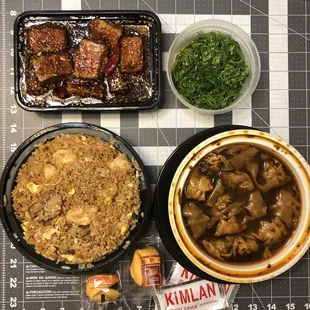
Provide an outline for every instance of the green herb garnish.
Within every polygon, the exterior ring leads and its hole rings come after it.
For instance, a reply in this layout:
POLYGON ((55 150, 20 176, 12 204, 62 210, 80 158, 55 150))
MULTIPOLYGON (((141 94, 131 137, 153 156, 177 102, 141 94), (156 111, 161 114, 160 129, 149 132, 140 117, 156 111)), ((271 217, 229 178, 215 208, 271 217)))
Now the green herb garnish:
POLYGON ((244 83, 249 74, 248 68, 245 62, 243 53, 238 43, 228 36, 225 36, 219 32, 199 32, 196 38, 184 47, 179 53, 176 58, 172 68, 172 78, 175 86, 180 95, 191 104, 200 108, 216 110, 226 107, 237 98, 244 83))

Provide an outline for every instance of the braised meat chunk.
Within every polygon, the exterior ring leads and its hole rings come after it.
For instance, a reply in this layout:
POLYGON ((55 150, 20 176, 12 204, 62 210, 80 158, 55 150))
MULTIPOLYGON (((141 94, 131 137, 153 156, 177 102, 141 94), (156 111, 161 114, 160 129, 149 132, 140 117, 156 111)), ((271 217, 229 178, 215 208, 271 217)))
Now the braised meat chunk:
POLYGON ((31 27, 28 32, 27 41, 29 49, 34 53, 38 54, 39 53, 45 53, 62 52, 67 46, 68 41, 66 28, 62 26, 57 26, 50 24, 46 24, 39 27, 31 27))
POLYGON ((93 20, 89 22, 88 27, 89 36, 91 40, 98 42, 104 42, 108 47, 111 53, 114 50, 122 34, 123 30, 123 26, 120 24, 118 24, 111 22, 98 19, 93 19, 93 20))
POLYGON ((29 208, 29 212, 28 219, 32 219, 43 223, 50 219, 54 218, 60 214, 62 210, 62 199, 60 195, 59 194, 55 194, 50 197, 44 204, 37 202, 30 206, 29 208))
POLYGON ((67 86, 66 88, 69 95, 74 95, 82 97, 91 97, 99 99, 102 99, 105 95, 105 88, 103 84, 104 83, 99 83, 101 82, 89 84, 74 82, 70 80, 67 82, 67 86))
POLYGON ((47 55, 43 55, 32 58, 32 64, 34 72, 39 82, 43 84, 51 84, 59 81, 65 77, 71 74, 73 69, 72 63, 70 55, 66 53, 58 54, 49 56, 47 55))
POLYGON ((46 202, 44 206, 45 218, 44 220, 46 220, 54 218, 60 214, 62 209, 62 198, 59 194, 55 194, 46 202))
POLYGON ((88 40, 82 40, 79 46, 79 48, 76 54, 74 64, 74 69, 73 76, 84 79, 89 79, 93 80, 101 78, 103 74, 103 68, 107 60, 107 50, 105 45, 96 43, 88 40))
POLYGON ((125 37, 121 39, 121 58, 120 62, 121 68, 121 72, 126 73, 134 73, 141 72, 143 69, 143 42, 142 37, 125 37))

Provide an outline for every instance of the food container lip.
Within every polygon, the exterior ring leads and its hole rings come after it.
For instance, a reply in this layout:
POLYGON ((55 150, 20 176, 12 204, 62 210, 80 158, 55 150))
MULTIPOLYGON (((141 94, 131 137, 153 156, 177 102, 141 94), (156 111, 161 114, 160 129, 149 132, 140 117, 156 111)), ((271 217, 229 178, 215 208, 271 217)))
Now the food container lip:
MULTIPOLYGON (((199 249, 190 238, 186 232, 180 211, 180 206, 178 200, 178 196, 179 188, 182 187, 189 172, 189 166, 193 166, 201 158, 209 152, 218 147, 217 141, 226 140, 226 145, 230 144, 229 139, 236 138, 240 135, 247 136, 248 143, 251 143, 252 138, 256 136, 264 139, 256 143, 258 146, 264 140, 270 143, 277 143, 282 146, 284 150, 288 149, 291 153, 285 154, 296 161, 293 173, 296 177, 296 170, 301 169, 301 175, 300 180, 296 178, 302 195, 302 206, 309 204, 309 193, 301 188, 304 183, 307 183, 309 188, 310 169, 308 163, 297 150, 284 141, 269 134, 253 130, 233 130, 218 134, 202 142, 189 152, 179 166, 173 177, 172 184, 170 188, 168 202, 169 216, 169 220, 175 239, 182 250, 195 266, 214 277, 226 281, 237 283, 251 283, 263 281, 274 277, 282 273, 295 264, 307 250, 310 244, 310 237, 308 233, 308 229, 310 222, 310 211, 305 207, 301 215, 306 216, 297 228, 296 237, 293 234, 294 241, 290 246, 290 242, 276 255, 274 260, 270 259, 274 264, 271 269, 268 264, 267 272, 259 272, 259 263, 255 264, 255 268, 251 273, 251 268, 248 266, 249 276, 245 276, 244 271, 244 267, 226 263, 220 264, 212 260, 208 259, 208 255, 202 253, 199 249), (286 252, 285 248, 289 248, 286 252), (221 270, 218 266, 222 266, 221 270)), ((267 267, 269 260, 264 261, 267 267)), ((275 151, 279 156, 276 146, 275 151)), ((235 140, 230 143, 237 143, 235 140)), ((256 144, 253 139, 252 143, 256 144)))
MULTIPOLYGON (((195 111, 200 113, 213 115, 226 113, 237 107, 243 103, 249 98, 256 88, 260 79, 261 69, 261 62, 259 52, 254 42, 246 32, 238 26, 233 23, 227 21, 216 19, 208 19, 193 23, 182 31, 179 34, 174 40, 168 52, 168 62, 167 75, 169 84, 174 93, 183 105, 195 111), (171 72, 174 59, 178 51, 177 51, 174 56, 173 51, 181 39, 185 38, 193 32, 197 34, 200 30, 210 31, 218 31, 227 33, 229 35, 234 35, 234 39, 243 47, 243 54, 245 50, 249 57, 250 64, 249 69, 253 71, 250 75, 245 82, 249 81, 249 84, 244 90, 229 106, 219 109, 214 110, 199 108, 193 105, 180 95, 173 83, 171 72)), ((181 45, 184 47, 190 40, 181 45)))
POLYGON ((87 11, 69 10, 60 11, 56 10, 46 11, 31 11, 33 10, 23 12, 17 16, 14 22, 14 37, 13 41, 14 53, 14 87, 15 99, 18 105, 23 109, 30 112, 44 112, 67 111, 128 111, 147 110, 152 109, 158 106, 162 97, 162 75, 161 28, 161 22, 159 18, 154 12, 147 10, 91 10, 87 11), (70 20, 77 20, 79 19, 74 17, 84 18, 88 17, 115 17, 116 21, 117 18, 132 17, 138 17, 143 18, 143 16, 152 18, 154 21, 154 26, 157 40, 153 40, 151 55, 153 55, 153 62, 151 59, 151 71, 154 75, 154 83, 153 81, 155 91, 151 98, 144 102, 133 102, 136 104, 128 105, 128 103, 123 103, 118 106, 118 103, 112 104, 106 104, 102 103, 96 104, 84 104, 80 106, 33 106, 28 104, 22 94, 20 86, 20 73, 21 63, 19 55, 19 29, 24 18, 35 17, 42 18, 46 18, 46 21, 56 21, 66 17, 70 20))
POLYGON ((117 262, 134 247, 139 237, 145 228, 151 209, 151 190, 148 176, 144 164, 138 155, 130 145, 121 137, 109 130, 96 125, 86 123, 72 122, 55 125, 45 128, 37 132, 25 140, 10 157, 3 171, 0 181, 0 217, 5 231, 11 242, 21 254, 33 263, 45 269, 56 273, 76 275, 89 274, 95 273, 117 262), (15 218, 9 196, 15 181, 15 177, 21 165, 25 160, 33 151, 37 147, 38 143, 43 143, 65 133, 71 133, 91 135, 99 137, 108 142, 112 143, 122 152, 128 155, 131 160, 138 163, 140 174, 140 193, 141 205, 139 213, 137 226, 132 231, 119 248, 113 252, 92 263, 93 267, 80 269, 80 265, 74 264, 57 263, 42 256, 36 253, 33 247, 24 241, 19 221, 15 218), (130 242, 126 248, 126 241, 130 242))

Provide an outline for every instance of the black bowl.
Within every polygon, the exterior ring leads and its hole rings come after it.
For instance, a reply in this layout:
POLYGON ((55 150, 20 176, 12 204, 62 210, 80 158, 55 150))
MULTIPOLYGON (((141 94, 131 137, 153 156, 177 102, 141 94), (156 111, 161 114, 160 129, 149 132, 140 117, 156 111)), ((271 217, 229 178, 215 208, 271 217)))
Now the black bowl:
POLYGON ((120 137, 114 133, 101 127, 84 123, 67 123, 52 126, 37 132, 21 144, 11 157, 8 162, 3 172, 0 183, 0 215, 4 229, 9 238, 19 252, 29 260, 35 264, 43 268, 53 272, 65 274, 73 274, 77 275, 94 273, 119 261, 120 259, 128 250, 133 248, 149 215, 151 206, 151 193, 149 181, 146 172, 145 168, 140 158, 130 145, 120 137), (137 225, 131 232, 129 236, 117 250, 92 263, 93 267, 81 269, 78 264, 71 264, 59 263, 45 258, 36 252, 33 246, 29 245, 23 238, 23 232, 21 227, 21 223, 15 216, 12 206, 11 192, 15 185, 15 181, 18 170, 31 154, 39 143, 43 143, 54 138, 59 135, 69 133, 85 134, 87 135, 99 137, 105 141, 110 142, 121 152, 128 155, 129 159, 137 162, 141 170, 140 187, 140 192, 141 206, 139 215, 137 225), (123 247, 126 241, 130 242, 129 246, 125 248, 123 247))
POLYGON ((173 258, 186 269, 192 273, 200 277, 213 282, 225 283, 225 282, 211 276, 200 269, 189 260, 178 245, 171 229, 168 211, 168 200, 171 182, 178 167, 182 161, 190 151, 203 141, 217 134, 227 131, 239 129, 254 129, 249 127, 236 125, 226 125, 224 126, 220 126, 207 129, 196 134, 185 141, 172 153, 163 166, 158 177, 154 197, 155 197, 154 212, 156 225, 160 236, 165 246, 173 258))

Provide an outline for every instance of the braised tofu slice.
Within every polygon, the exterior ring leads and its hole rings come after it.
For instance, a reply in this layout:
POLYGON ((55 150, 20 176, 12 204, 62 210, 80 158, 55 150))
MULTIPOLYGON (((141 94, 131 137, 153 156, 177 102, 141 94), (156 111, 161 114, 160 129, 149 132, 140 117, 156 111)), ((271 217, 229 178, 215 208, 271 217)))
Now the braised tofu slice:
POLYGON ((107 50, 105 45, 96 43, 88 40, 82 40, 78 50, 75 57, 74 70, 73 75, 76 77, 86 79, 98 79, 102 77, 103 73, 103 68, 107 60, 107 50))
POLYGON ((126 81, 122 75, 118 67, 109 77, 108 75, 107 79, 108 83, 110 92, 114 93, 115 94, 121 94, 126 93, 129 89, 126 81))
POLYGON ((36 96, 44 94, 47 90, 46 86, 40 84, 38 80, 34 74, 30 74, 26 76, 26 81, 27 93, 31 95, 36 95, 36 96))
POLYGON ((60 52, 66 49, 68 41, 67 30, 64 26, 57 26, 50 24, 45 25, 31 28, 28 33, 28 41, 27 41, 29 49, 36 54, 41 53, 45 53, 60 52))
POLYGON ((35 74, 41 84, 51 84, 59 81, 66 76, 72 74, 73 67, 70 55, 67 53, 61 53, 63 54, 49 55, 43 55, 32 58, 32 64, 35 74))
POLYGON ((67 84, 67 92, 69 96, 74 95, 82 97, 91 97, 99 99, 102 99, 105 95, 106 94, 104 85, 101 83, 84 84, 76 82, 69 80, 67 84))
POLYGON ((141 72, 143 69, 143 44, 142 37, 124 37, 121 41, 121 61, 120 59, 121 72, 126 73, 132 73, 141 72))
POLYGON ((36 95, 36 96, 44 94, 48 90, 47 86, 41 84, 35 74, 33 69, 28 66, 26 67, 28 68, 25 73, 26 76, 25 77, 27 93, 31 95, 36 95))
POLYGON ((113 51, 117 44, 122 34, 123 30, 123 26, 119 24, 98 19, 93 19, 93 20, 89 22, 88 26, 89 36, 91 40, 99 42, 103 42, 106 43, 111 52, 113 51))

